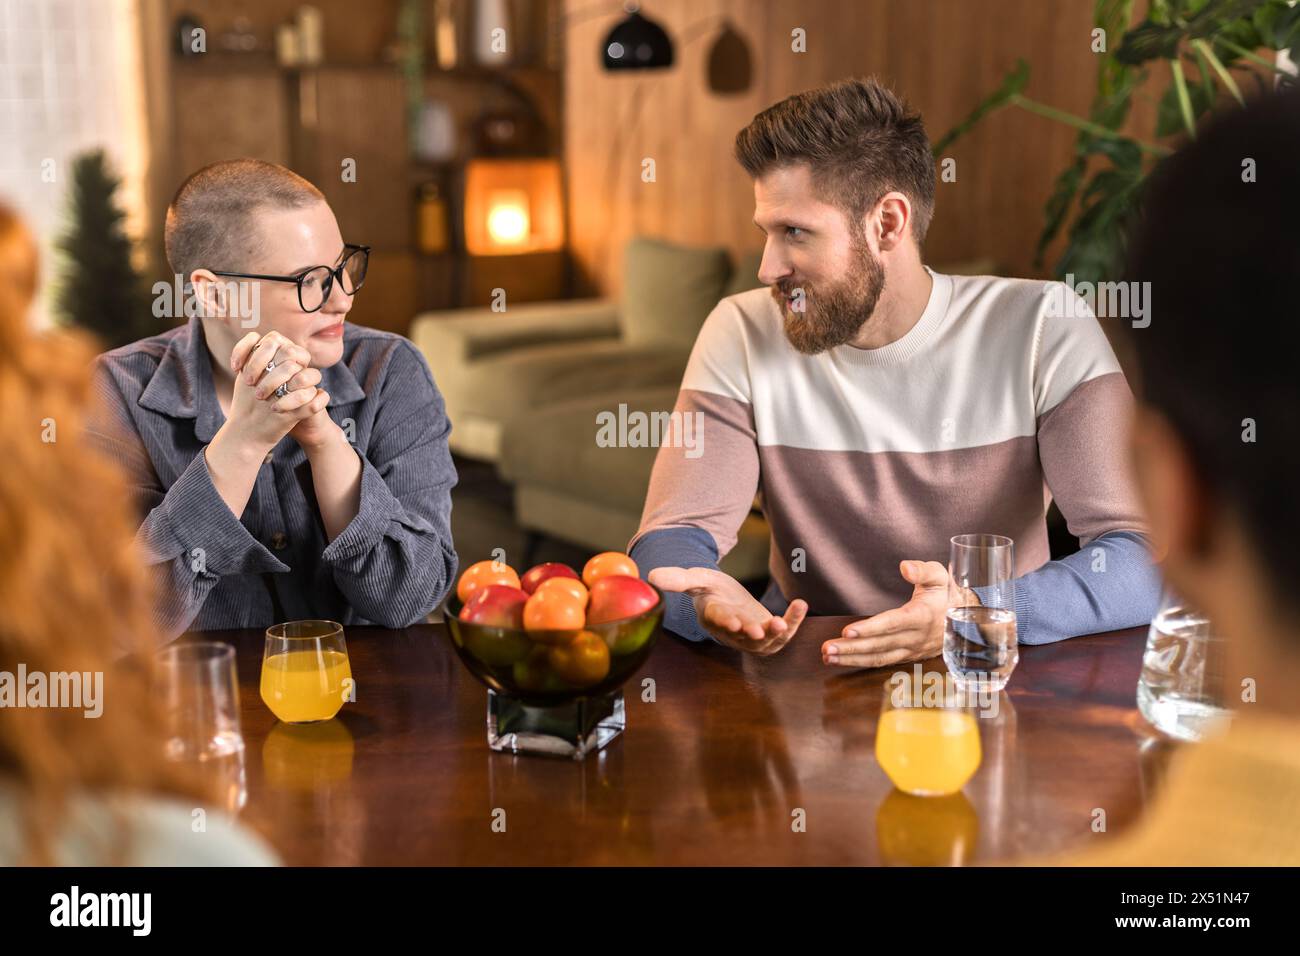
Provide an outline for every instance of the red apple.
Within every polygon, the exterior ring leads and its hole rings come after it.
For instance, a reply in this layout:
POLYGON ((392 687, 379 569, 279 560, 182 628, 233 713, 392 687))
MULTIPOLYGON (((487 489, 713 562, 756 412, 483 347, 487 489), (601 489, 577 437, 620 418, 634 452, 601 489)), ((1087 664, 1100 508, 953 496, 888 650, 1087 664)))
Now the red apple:
POLYGON ((653 608, 658 601, 658 595, 650 585, 638 578, 626 575, 610 575, 599 579, 591 587, 586 621, 588 626, 635 616, 653 608))
POLYGON ((535 566, 526 572, 521 579, 521 587, 530 596, 543 581, 553 577, 567 577, 581 580, 575 570, 565 564, 556 562, 547 562, 535 566))
POLYGON ((523 610, 529 596, 522 589, 503 585, 487 585, 477 590, 458 615, 461 621, 486 626, 519 629, 523 629, 523 610))

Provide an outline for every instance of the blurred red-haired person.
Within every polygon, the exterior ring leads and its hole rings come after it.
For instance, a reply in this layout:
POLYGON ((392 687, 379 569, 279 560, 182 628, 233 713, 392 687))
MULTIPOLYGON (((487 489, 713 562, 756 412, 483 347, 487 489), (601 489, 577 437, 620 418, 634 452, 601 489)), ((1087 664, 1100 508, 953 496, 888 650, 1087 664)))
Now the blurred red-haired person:
POLYGON ((194 809, 215 805, 199 783, 163 757, 160 717, 149 691, 151 650, 158 642, 152 617, 153 590, 132 544, 135 528, 127 510, 126 480, 85 437, 86 404, 90 392, 93 343, 69 332, 34 333, 28 319, 38 280, 38 254, 31 234, 12 211, 0 205, 0 474, 0 680, 9 690, 0 694, 0 865, 256 865, 276 862, 266 845, 215 810, 207 810, 203 832, 193 832, 194 809), (19 674, 40 676, 81 674, 83 707, 63 707, 49 695, 40 706, 18 706, 13 695, 29 693, 16 679, 19 674))

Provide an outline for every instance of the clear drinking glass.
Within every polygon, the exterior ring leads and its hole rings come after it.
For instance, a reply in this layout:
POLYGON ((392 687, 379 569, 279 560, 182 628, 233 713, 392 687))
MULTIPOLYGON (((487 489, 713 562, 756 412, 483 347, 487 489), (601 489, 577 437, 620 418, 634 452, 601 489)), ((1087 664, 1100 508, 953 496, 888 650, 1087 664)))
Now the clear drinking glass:
POLYGON ((159 691, 164 704, 165 735, 165 752, 170 759, 204 761, 236 755, 244 749, 239 713, 239 699, 234 647, 217 642, 177 643, 160 651, 156 656, 159 691))
POLYGON ((992 693, 1004 689, 1018 661, 1018 652, 1014 581, 1014 543, 1010 537, 991 534, 963 534, 950 538, 948 602, 943 649, 945 663, 960 688, 992 693))
POLYGON ((342 625, 331 621, 307 620, 274 625, 267 630, 260 686, 262 700, 278 719, 287 723, 304 723, 329 720, 337 714, 346 699, 351 699, 353 681, 342 625))
POLYGON ((1215 726, 1230 718, 1226 697, 1224 657, 1225 643, 1206 616, 1166 588, 1159 609, 1151 624, 1137 690, 1137 704, 1143 716, 1164 735, 1183 740, 1200 740, 1215 726))

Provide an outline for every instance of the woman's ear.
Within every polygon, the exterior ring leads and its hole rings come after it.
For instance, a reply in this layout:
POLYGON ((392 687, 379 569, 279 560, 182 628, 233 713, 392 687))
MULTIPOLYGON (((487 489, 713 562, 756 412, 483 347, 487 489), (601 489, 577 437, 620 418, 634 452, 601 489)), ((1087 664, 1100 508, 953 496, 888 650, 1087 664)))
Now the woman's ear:
POLYGON ((225 318, 227 314, 227 285, 211 272, 204 269, 196 269, 191 274, 189 284, 193 291, 192 299, 194 314, 202 318, 225 318))

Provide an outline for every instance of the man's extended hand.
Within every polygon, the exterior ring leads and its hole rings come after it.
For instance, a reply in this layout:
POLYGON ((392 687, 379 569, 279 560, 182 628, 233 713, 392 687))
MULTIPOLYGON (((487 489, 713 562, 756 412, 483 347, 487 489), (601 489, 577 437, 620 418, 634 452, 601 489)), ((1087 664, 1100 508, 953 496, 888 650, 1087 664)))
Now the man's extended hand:
POLYGON ((822 649, 824 663, 845 666, 874 668, 935 657, 941 653, 948 602, 948 572, 940 562, 911 560, 900 562, 900 571, 904 579, 914 585, 913 597, 904 605, 848 625, 843 629, 840 637, 827 641, 822 649))
POLYGON ((761 655, 769 655, 781 650, 794 635, 807 613, 808 604, 799 598, 791 602, 783 616, 773 615, 737 581, 723 572, 708 568, 661 567, 650 571, 648 579, 651 584, 665 591, 685 592, 692 597, 700 625, 719 642, 732 648, 761 655))

